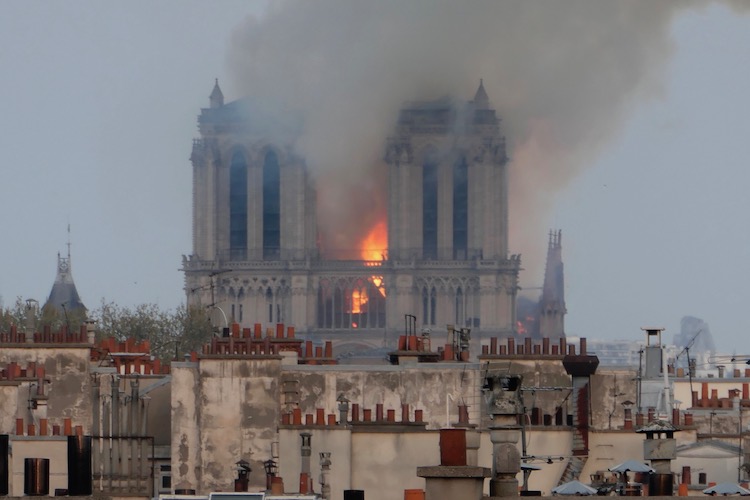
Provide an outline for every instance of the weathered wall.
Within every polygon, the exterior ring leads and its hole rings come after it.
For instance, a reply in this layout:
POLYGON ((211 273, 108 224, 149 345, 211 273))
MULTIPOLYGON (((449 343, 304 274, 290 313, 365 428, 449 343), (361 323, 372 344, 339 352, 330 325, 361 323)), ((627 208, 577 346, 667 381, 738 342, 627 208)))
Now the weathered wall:
POLYGON ((328 413, 338 413, 336 398, 342 394, 353 403, 360 404, 360 409, 371 408, 374 418, 376 404, 383 404, 384 409, 396 409, 397 420, 401 420, 401 404, 410 404, 410 419, 413 419, 415 409, 422 409, 429 428, 438 428, 446 424, 446 410, 451 421, 457 421, 456 405, 461 401, 465 401, 473 412, 479 413, 479 382, 480 376, 475 364, 473 370, 470 365, 424 364, 401 366, 345 366, 323 367, 296 366, 284 367, 283 379, 299 381, 299 406, 303 414, 315 414, 316 408, 323 408, 328 413), (450 398, 446 407, 446 398, 450 398))
POLYGON ((606 367, 597 369, 597 373, 592 376, 590 385, 591 401, 596 403, 591 405, 592 415, 591 427, 595 429, 621 429, 624 424, 624 402, 628 401, 632 402, 633 414, 632 413, 633 424, 635 424, 635 418, 637 395, 637 371, 632 369, 616 369, 606 367))
MULTIPOLYGON (((566 402, 570 381, 559 360, 493 361, 493 365, 448 363, 393 366, 324 366, 282 365, 280 360, 203 359, 198 363, 176 363, 173 369, 172 409, 173 413, 172 451, 174 488, 195 488, 200 492, 232 489, 233 463, 242 458, 252 463, 251 491, 264 488, 263 461, 271 457, 271 443, 278 438, 280 475, 284 478, 287 492, 299 489, 301 430, 312 431, 311 478, 319 491, 320 452, 332 452, 330 477, 333 498, 341 497, 344 489, 364 489, 370 499, 400 498, 406 488, 424 488, 424 479, 416 477, 416 466, 439 464, 439 434, 433 430, 446 426, 446 401, 451 423, 456 421, 455 406, 461 401, 473 407, 471 422, 480 423, 477 418, 481 404, 481 385, 486 369, 503 369, 524 375, 524 401, 527 407, 541 407, 547 414, 566 402), (397 423, 366 426, 281 425, 277 435, 283 403, 280 380, 297 380, 298 402, 303 414, 315 414, 316 408, 338 415, 336 398, 340 395, 374 412, 376 404, 383 404, 385 409, 395 409, 397 422, 401 420, 400 404, 410 404, 410 420, 416 408, 423 410, 429 430, 406 432, 397 423)), ((643 460, 643 436, 614 428, 622 425, 621 400, 628 399, 631 380, 625 372, 606 371, 592 380, 592 407, 599 428, 590 433, 590 456, 578 479, 589 483, 591 475, 629 459, 643 460), (619 403, 613 414, 613 431, 607 431, 612 404, 619 403)), ((525 452, 541 470, 531 473, 529 488, 547 494, 556 486, 570 455, 573 434, 567 427, 527 426, 525 452)), ((491 467, 492 445, 487 432, 481 434, 478 466, 491 467)), ((695 432, 685 432, 677 441, 693 442, 695 432)), ((519 472, 519 486, 524 479, 519 472)))
POLYGON ((174 489, 195 489, 199 488, 202 475, 200 465, 200 411, 198 406, 201 399, 201 392, 198 363, 172 363, 171 421, 171 461, 172 485, 174 489))
POLYGON ((457 405, 468 404, 471 423, 479 424, 483 412, 482 385, 487 368, 523 374, 524 400, 529 413, 533 407, 540 407, 543 413, 552 415, 560 404, 566 408, 566 399, 571 382, 560 360, 539 359, 523 361, 494 361, 490 363, 425 363, 395 366, 386 365, 370 366, 340 365, 328 367, 318 366, 284 366, 282 378, 286 381, 298 381, 299 406, 303 414, 315 414, 316 408, 324 408, 326 414, 333 413, 338 414, 336 398, 341 395, 360 406, 360 411, 366 408, 372 409, 374 418, 376 404, 383 404, 384 409, 395 409, 398 421, 401 417, 401 404, 410 404, 410 419, 414 418, 414 409, 423 409, 423 419, 432 430, 457 422, 457 405), (557 390, 532 391, 532 388, 557 388, 557 390))
POLYGON ((18 413, 19 389, 19 384, 15 382, 0 382, 0 410, 0 434, 11 434, 15 433, 15 420, 18 413))
MULTIPOLYGON (((270 457, 271 443, 276 440, 276 427, 279 421, 279 386, 281 358, 255 358, 235 359, 223 357, 202 359, 197 363, 174 363, 173 370, 172 411, 173 415, 172 443, 174 488, 195 488, 202 492, 232 490, 235 476, 235 463, 242 459, 248 461, 253 470, 263 470, 262 462, 270 457)), ((251 474, 251 488, 265 487, 265 479, 251 474)))
MULTIPOLYGON (((83 425, 84 433, 89 433, 92 421, 91 390, 91 383, 89 375, 89 347, 73 347, 63 344, 41 347, 37 346, 27 347, 4 346, 0 351, 0 366, 5 366, 12 361, 25 368, 29 362, 34 362, 39 366, 44 366, 47 378, 51 380, 51 384, 46 384, 45 393, 49 396, 46 411, 47 417, 50 421, 50 427, 53 423, 62 424, 62 418, 71 418, 74 425, 83 425)), ((23 418, 30 422, 30 416, 27 411, 29 395, 29 382, 24 382, 18 392, 17 413, 13 418, 23 418)), ((4 406, 2 414, 7 414, 4 406)))

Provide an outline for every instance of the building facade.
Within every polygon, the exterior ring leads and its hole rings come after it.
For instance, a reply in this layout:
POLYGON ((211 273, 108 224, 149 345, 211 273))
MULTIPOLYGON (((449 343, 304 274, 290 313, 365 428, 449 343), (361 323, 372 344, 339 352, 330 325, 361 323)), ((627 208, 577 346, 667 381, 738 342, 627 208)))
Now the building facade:
POLYGON ((316 187, 303 159, 291 147, 301 128, 290 119, 284 123, 246 98, 226 104, 217 82, 210 98, 210 108, 202 109, 198 120, 200 137, 193 142, 193 252, 182 260, 188 304, 209 308, 216 326, 237 322, 246 327, 258 321, 290 324, 312 339, 321 334, 335 339, 337 352, 383 346, 403 331, 405 315, 415 316, 419 327, 446 332, 446 325, 472 329, 472 338, 515 334, 515 306, 521 258, 508 252, 507 158, 500 123, 481 83, 472 102, 448 100, 410 103, 400 111, 393 135, 386 141, 384 168, 388 168, 388 249, 376 260, 337 260, 321 257, 316 220, 316 187))

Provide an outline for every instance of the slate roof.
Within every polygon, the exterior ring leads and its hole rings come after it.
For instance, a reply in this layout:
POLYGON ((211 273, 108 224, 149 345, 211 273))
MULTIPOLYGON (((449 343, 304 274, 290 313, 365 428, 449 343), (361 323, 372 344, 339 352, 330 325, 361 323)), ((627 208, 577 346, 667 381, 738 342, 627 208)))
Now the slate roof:
POLYGON ((44 308, 53 307, 60 313, 69 312, 79 310, 85 311, 87 310, 80 298, 73 280, 70 261, 70 257, 61 257, 58 252, 58 261, 56 278, 44 308))

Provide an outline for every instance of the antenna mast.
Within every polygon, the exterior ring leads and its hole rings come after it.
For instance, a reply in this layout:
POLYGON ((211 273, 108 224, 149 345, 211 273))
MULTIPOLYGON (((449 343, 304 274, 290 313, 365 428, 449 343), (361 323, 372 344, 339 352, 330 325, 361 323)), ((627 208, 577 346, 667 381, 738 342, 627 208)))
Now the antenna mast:
MULTIPOLYGON (((691 360, 689 350, 692 347, 700 333, 702 333, 702 327, 692 338, 681 352, 676 356, 675 360, 675 364, 682 354, 684 353, 687 355, 688 369, 688 373, 690 390, 691 398, 693 393, 692 376, 693 370, 692 371, 691 360)), ((692 400, 691 405, 692 407, 692 400)))

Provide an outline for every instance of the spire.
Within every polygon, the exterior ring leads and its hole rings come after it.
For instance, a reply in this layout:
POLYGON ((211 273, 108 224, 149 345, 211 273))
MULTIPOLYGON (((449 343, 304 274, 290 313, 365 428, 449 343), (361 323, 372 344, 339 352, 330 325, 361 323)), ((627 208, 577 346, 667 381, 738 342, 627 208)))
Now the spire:
POLYGON ((549 236, 547 257, 542 300, 564 300, 564 282, 562 256, 561 249, 561 230, 556 231, 550 231, 549 236))
POLYGON ((478 88, 475 94, 473 102, 477 108, 485 108, 489 107, 489 99, 483 85, 483 79, 480 79, 480 83, 478 88))
POLYGON ((87 311, 81 300, 72 277, 70 251, 70 227, 68 224, 68 244, 67 242, 68 253, 67 257, 62 257, 60 253, 57 254, 57 271, 54 283, 48 299, 43 308, 53 307, 62 313, 77 310, 87 311))
POLYGON ((210 108, 216 108, 220 107, 224 105, 224 97, 218 83, 218 78, 216 78, 214 87, 210 95, 210 108))
POLYGON ((566 312, 564 293, 564 277, 562 257, 561 230, 556 231, 550 231, 549 236, 547 257, 542 295, 540 299, 540 333, 542 337, 557 338, 564 337, 564 316, 566 312))

